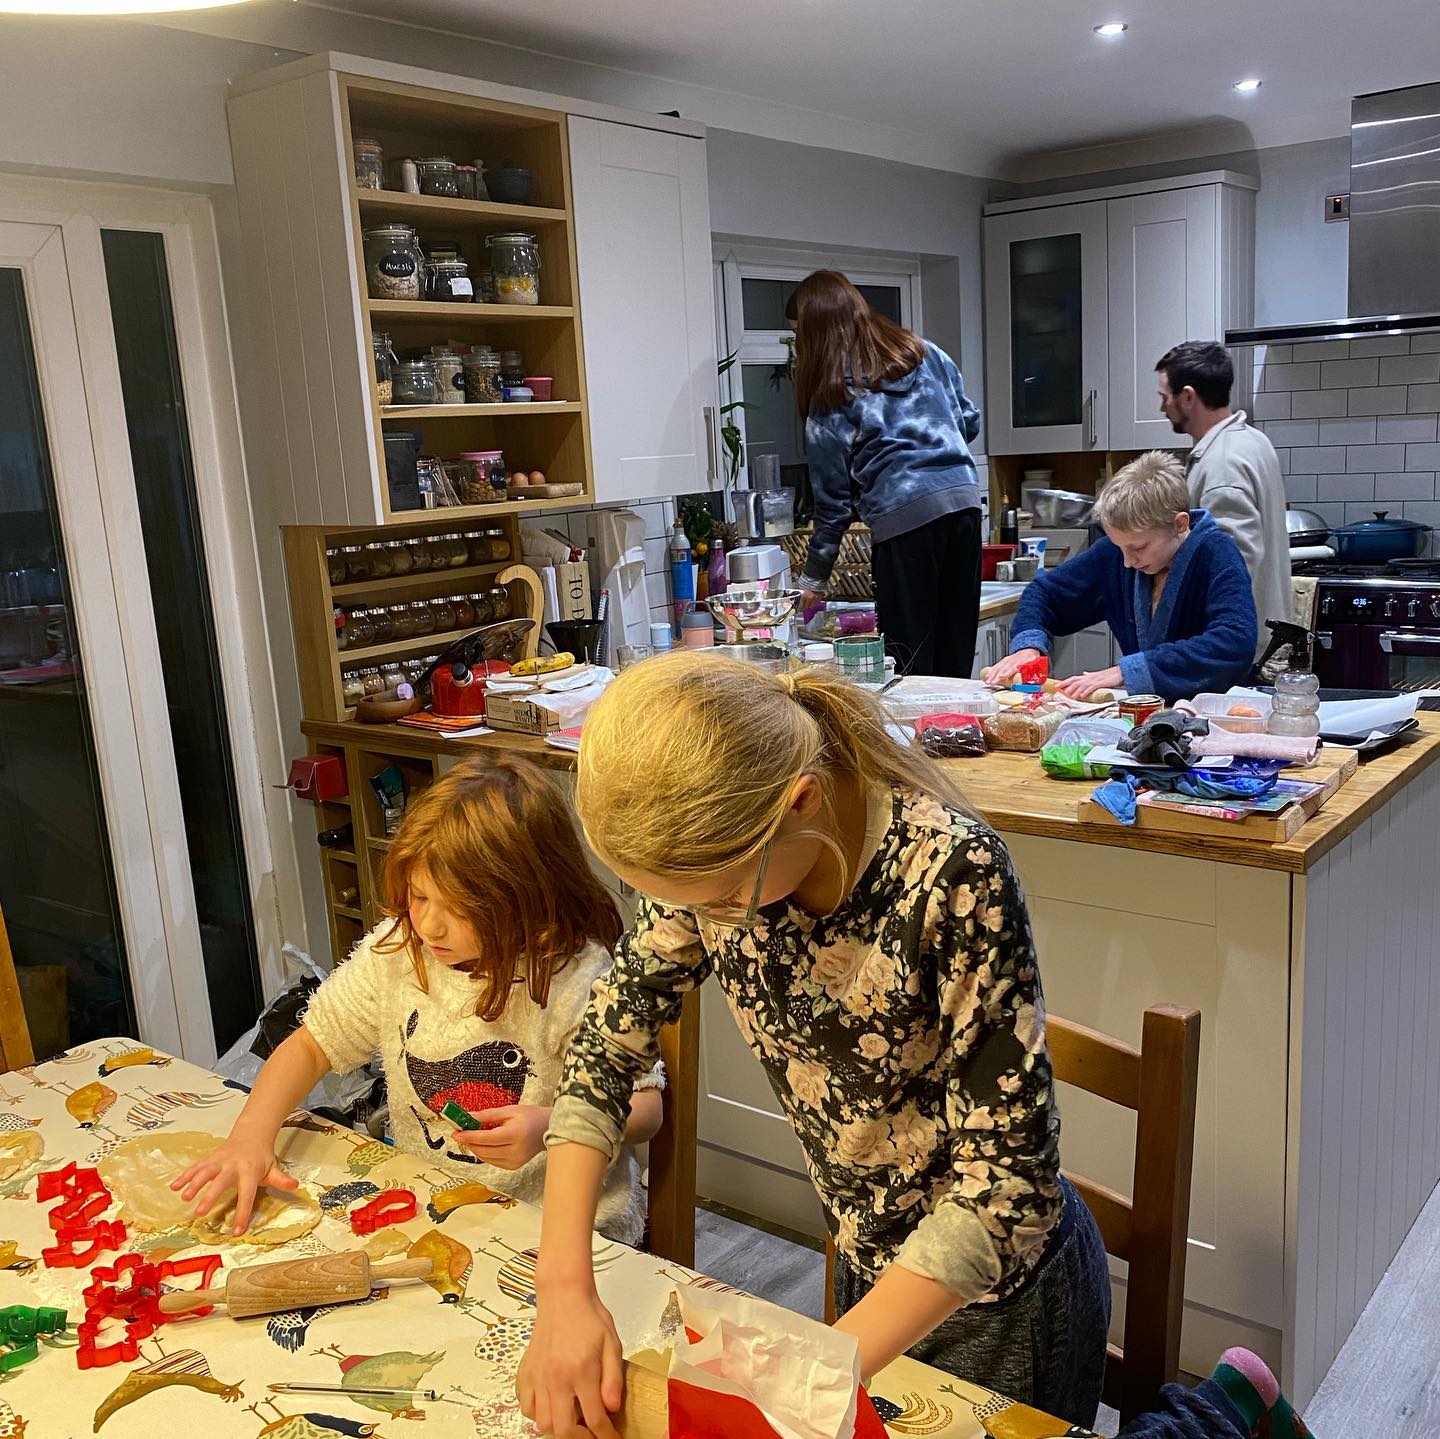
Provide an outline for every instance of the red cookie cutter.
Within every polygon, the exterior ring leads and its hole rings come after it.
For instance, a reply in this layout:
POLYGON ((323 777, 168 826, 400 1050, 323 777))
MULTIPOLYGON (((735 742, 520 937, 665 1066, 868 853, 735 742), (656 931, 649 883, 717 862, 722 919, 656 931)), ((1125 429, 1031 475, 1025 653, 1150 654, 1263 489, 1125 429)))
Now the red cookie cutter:
POLYGON ((390 1189, 383 1192, 350 1213, 350 1225, 355 1235, 368 1235, 388 1226, 405 1222, 415 1217, 417 1210, 417 1201, 414 1192, 401 1189, 390 1189))
POLYGON ((53 1268, 87 1268, 105 1251, 120 1248, 127 1240, 127 1231, 122 1221, 98 1221, 88 1225, 65 1225, 57 1233, 58 1244, 41 1250, 41 1257, 47 1266, 53 1268), (87 1248, 76 1250, 76 1242, 88 1242, 87 1248))
POLYGON ((67 1228, 74 1229, 93 1223, 109 1208, 113 1201, 108 1191, 102 1190, 65 1199, 48 1210, 47 1218, 51 1229, 58 1235, 63 1234, 67 1228))
POLYGON ((59 1169, 42 1172, 38 1178, 36 1198, 42 1203, 58 1198, 72 1199, 87 1194, 108 1192, 96 1168, 79 1168, 71 1161, 59 1169))

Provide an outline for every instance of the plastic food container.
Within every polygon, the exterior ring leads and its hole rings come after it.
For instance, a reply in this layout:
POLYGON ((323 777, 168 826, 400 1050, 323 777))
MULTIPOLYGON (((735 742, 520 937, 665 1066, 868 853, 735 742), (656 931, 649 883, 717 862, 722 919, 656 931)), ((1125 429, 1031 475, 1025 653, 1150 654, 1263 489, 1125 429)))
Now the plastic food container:
POLYGON ((958 679, 948 681, 936 678, 915 677, 903 679, 889 689, 882 698, 882 703, 892 719, 899 724, 912 724, 925 716, 948 713, 962 713, 981 717, 997 713, 1000 707, 990 690, 978 681, 958 679))
POLYGON ((538 403, 547 403, 552 400, 553 388, 553 377, 547 376, 526 376, 523 385, 531 390, 534 401, 538 403))
POLYGON ((1238 696, 1204 692, 1184 707, 1207 719, 1212 727, 1235 733, 1248 734, 1266 732, 1267 721, 1273 707, 1273 699, 1270 695, 1238 696), (1226 713, 1234 705, 1244 705, 1259 711, 1258 716, 1236 716, 1226 713))

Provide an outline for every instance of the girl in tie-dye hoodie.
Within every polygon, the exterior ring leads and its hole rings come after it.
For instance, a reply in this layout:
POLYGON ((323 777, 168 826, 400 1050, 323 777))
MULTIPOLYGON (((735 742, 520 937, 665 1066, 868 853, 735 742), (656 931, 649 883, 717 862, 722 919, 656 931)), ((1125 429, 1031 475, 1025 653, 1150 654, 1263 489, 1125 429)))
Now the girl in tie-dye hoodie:
POLYGON ((795 387, 798 407, 806 422, 806 450, 814 499, 814 532, 800 584, 809 594, 808 609, 822 597, 845 531, 856 516, 871 528, 878 622, 902 672, 970 676, 978 621, 981 541, 979 484, 969 446, 979 432, 979 412, 966 394, 960 371, 942 350, 874 312, 849 280, 834 271, 817 271, 796 289, 786 310, 796 329, 795 387))

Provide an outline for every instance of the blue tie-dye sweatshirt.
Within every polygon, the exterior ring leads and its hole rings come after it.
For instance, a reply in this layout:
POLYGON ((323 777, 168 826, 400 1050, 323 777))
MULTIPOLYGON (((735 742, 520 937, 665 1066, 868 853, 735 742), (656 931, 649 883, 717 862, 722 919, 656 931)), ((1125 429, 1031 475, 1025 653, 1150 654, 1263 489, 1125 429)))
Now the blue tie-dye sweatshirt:
POLYGON ((918 528, 948 513, 980 506, 979 484, 969 445, 979 433, 979 412, 966 393, 960 371, 946 353, 927 341, 925 357, 914 370, 875 389, 858 391, 841 409, 809 416, 806 426, 806 450, 814 502, 814 527, 803 578, 817 586, 826 583, 837 557, 842 536, 856 515, 871 528, 873 541, 881 543, 918 528))

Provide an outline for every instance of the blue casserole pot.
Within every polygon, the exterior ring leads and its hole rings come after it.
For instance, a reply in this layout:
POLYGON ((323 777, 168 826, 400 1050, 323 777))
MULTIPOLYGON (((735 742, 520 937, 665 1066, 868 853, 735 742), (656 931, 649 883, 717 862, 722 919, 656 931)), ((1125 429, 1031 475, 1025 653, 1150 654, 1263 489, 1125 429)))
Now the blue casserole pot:
POLYGON ((1407 518, 1389 518, 1387 511, 1376 511, 1374 519, 1357 522, 1334 530, 1331 539, 1339 559, 1350 563, 1379 564, 1393 559, 1419 556, 1424 548, 1432 527, 1407 518))

